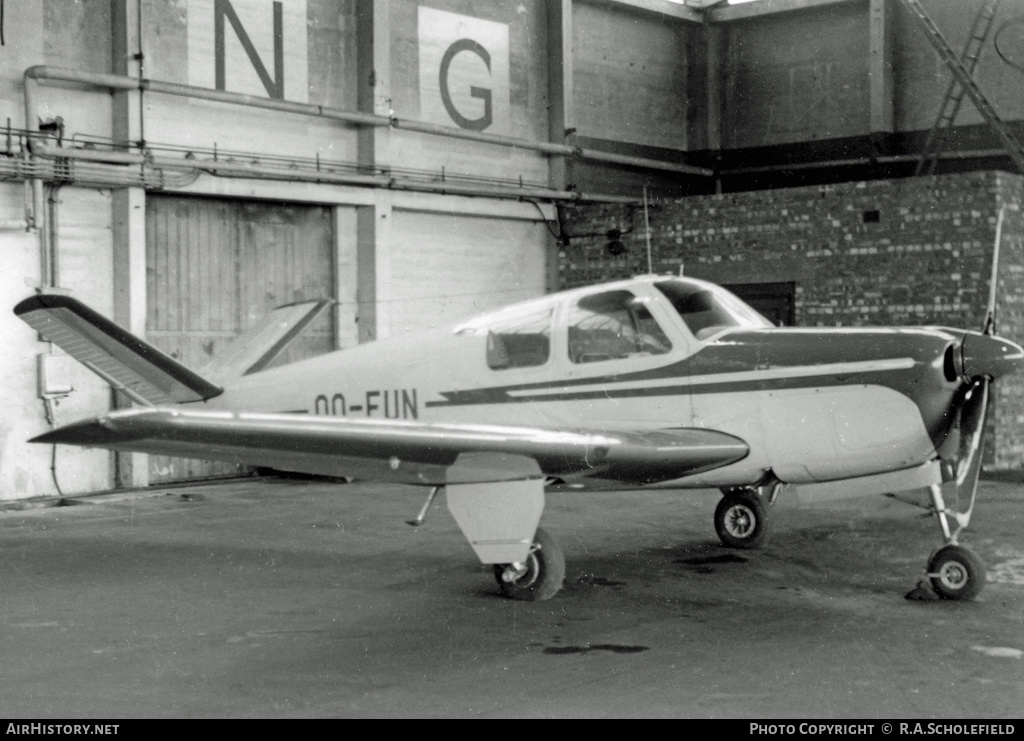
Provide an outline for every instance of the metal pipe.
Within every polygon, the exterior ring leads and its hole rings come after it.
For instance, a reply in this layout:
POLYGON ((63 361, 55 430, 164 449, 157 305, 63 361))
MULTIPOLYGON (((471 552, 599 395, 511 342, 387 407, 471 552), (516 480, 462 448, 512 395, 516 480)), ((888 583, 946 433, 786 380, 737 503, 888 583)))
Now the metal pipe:
POLYGON ((176 160, 172 158, 156 157, 151 160, 154 167, 165 167, 177 169, 196 169, 214 174, 241 176, 263 175, 282 180, 289 180, 383 187, 389 187, 393 181, 390 177, 318 171, 303 171, 286 168, 277 168, 249 163, 233 162, 222 160, 176 160))
POLYGON ((43 143, 37 141, 34 152, 37 156, 56 159, 60 158, 108 163, 127 164, 144 164, 150 160, 143 154, 135 154, 128 152, 122 152, 79 149, 54 149, 43 143))
POLYGON ((389 118, 358 112, 350 112, 324 106, 298 103, 249 95, 209 89, 174 83, 101 73, 94 73, 44 65, 37 65, 27 69, 24 74, 27 99, 31 96, 29 81, 49 80, 76 83, 115 90, 134 90, 155 92, 176 96, 194 98, 250 107, 330 118, 358 125, 389 126, 389 118))
MULTIPOLYGON (((143 48, 143 0, 138 0, 136 7, 136 32, 138 71, 139 78, 145 79, 145 56, 143 48)), ((142 143, 146 142, 145 131, 145 107, 144 91, 140 90, 138 110, 139 114, 139 138, 142 143)), ((126 32, 126 43, 128 34, 126 32)))
POLYGON ((152 80, 139 80, 139 89, 171 95, 207 100, 243 106, 332 119, 355 125, 372 126, 390 126, 390 118, 359 112, 353 112, 325 106, 299 103, 244 94, 234 93, 152 80))
MULTIPOLYGON (((352 185, 418 192, 444 193, 458 195, 524 199, 545 199, 555 201, 568 201, 637 204, 636 197, 552 190, 541 188, 492 186, 451 182, 427 182, 381 175, 365 175, 324 170, 297 170, 287 167, 276 167, 246 162, 234 162, 223 160, 200 160, 166 157, 145 158, 145 163, 155 168, 194 173, 200 171, 216 175, 234 177, 263 177, 277 180, 352 185)), ((124 167, 100 161, 93 168, 107 168, 103 170, 94 169, 79 179, 88 182, 101 182, 106 186, 116 187, 119 181, 128 184, 124 167)), ((76 160, 82 150, 55 150, 49 147, 37 146, 38 162, 60 159, 76 160)), ((123 158, 125 166, 139 164, 135 159, 138 155, 126 153, 90 153, 84 158, 91 162, 95 155, 104 160, 123 158)), ((39 174, 39 167, 27 169, 16 167, 11 174, 22 177, 39 174)), ((140 177, 145 181, 146 173, 132 173, 136 176, 132 183, 136 184, 140 177)), ((49 177, 56 176, 50 163, 49 177)))
POLYGON ((713 177, 714 171, 709 169, 685 164, 667 162, 646 158, 588 149, 580 149, 580 156, 585 159, 618 164, 631 165, 674 172, 684 174, 706 177, 713 177))
POLYGON ((354 125, 388 127, 396 129, 534 151, 549 155, 572 157, 651 168, 691 175, 711 177, 713 170, 658 160, 573 147, 568 145, 469 131, 424 122, 407 120, 310 104, 305 104, 167 82, 106 74, 85 72, 43 65, 31 67, 25 72, 26 106, 30 97, 29 80, 53 80, 78 83, 121 90, 139 90, 237 105, 337 120, 354 125))
MULTIPOLYGON (((769 165, 754 167, 726 169, 721 170, 720 175, 735 175, 752 174, 794 170, 818 169, 832 167, 860 166, 872 164, 897 164, 919 160, 919 154, 880 156, 872 159, 867 157, 835 160, 829 160, 769 165)), ((939 159, 965 159, 1009 156, 1005 149, 985 149, 981 150, 948 151, 934 155, 939 159)))
POLYGON ((567 156, 577 155, 580 151, 568 145, 545 142, 539 142, 493 134, 469 131, 425 122, 393 118, 389 121, 395 129, 448 137, 518 148, 528 149, 548 154, 567 156))
POLYGON ((49 268, 46 287, 52 288, 59 286, 60 271, 58 237, 58 194, 60 186, 55 184, 50 187, 46 220, 47 224, 47 239, 49 268))

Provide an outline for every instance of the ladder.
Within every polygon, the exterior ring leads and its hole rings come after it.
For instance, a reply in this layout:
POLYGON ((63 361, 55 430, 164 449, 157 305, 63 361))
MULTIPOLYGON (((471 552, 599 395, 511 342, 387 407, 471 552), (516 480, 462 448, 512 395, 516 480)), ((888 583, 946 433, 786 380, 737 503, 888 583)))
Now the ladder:
POLYGON ((1024 173, 1024 148, 998 115, 937 27, 925 11, 919 0, 901 0, 920 21, 929 40, 960 85, 989 125, 996 131, 1004 147, 1016 166, 1019 172, 1024 173))
MULTIPOLYGON (((952 127, 961 105, 964 94, 964 87, 954 78, 949 83, 937 118, 928 135, 915 171, 915 175, 924 175, 933 173, 937 160, 937 153, 942 151, 946 135, 952 127)), ((960 58, 960 62, 968 74, 972 76, 993 23, 1000 0, 985 0, 976 15, 967 42, 960 58)))

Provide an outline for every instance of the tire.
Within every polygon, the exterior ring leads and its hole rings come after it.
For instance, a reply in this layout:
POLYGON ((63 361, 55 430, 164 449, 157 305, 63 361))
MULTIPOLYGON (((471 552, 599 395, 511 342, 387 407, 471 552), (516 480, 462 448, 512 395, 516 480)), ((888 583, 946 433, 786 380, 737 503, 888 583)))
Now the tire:
POLYGON ((555 539, 542 529, 538 528, 534 537, 534 541, 526 561, 526 571, 514 580, 506 581, 502 578, 508 565, 495 564, 493 568, 495 577, 504 596, 521 601, 538 601, 550 599, 562 588, 565 575, 565 558, 562 550, 555 539))
POLYGON ((958 545, 946 545, 938 550, 929 560, 928 571, 932 587, 940 598, 950 600, 970 600, 977 596, 983 588, 986 579, 984 563, 970 548, 958 545))
POLYGON ((767 521, 765 503, 753 490, 735 490, 725 494, 717 506, 714 517, 715 529, 722 543, 729 548, 750 549, 760 548, 767 536, 767 521))

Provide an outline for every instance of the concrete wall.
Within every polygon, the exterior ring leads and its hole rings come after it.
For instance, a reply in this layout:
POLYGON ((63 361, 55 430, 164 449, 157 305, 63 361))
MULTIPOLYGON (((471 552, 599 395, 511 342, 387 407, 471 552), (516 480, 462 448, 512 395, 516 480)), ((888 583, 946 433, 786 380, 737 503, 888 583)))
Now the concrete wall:
POLYGON ((579 136, 682 150, 688 149, 689 49, 701 32, 699 25, 685 23, 662 16, 638 14, 634 10, 605 3, 578 2, 573 7, 574 96, 579 136))
MULTIPOLYGON (((901 131, 932 128, 950 79, 950 73, 940 61, 917 20, 901 3, 895 3, 893 52, 896 128, 901 131)), ((1024 73, 1003 61, 997 53, 995 43, 999 29, 1009 22, 1020 17, 1020 4, 1013 2, 1001 2, 974 72, 974 78, 986 97, 1004 120, 1017 121, 1024 118, 1024 97, 1021 93, 1024 73)), ((931 0, 924 3, 927 12, 954 50, 959 54, 967 42, 973 21, 984 0, 931 0)), ((998 35, 1000 47, 1012 62, 1024 67, 1024 25, 1012 22, 998 35)), ((957 121, 958 125, 984 124, 984 119, 969 98, 965 97, 957 121)))
POLYGON ((849 3, 734 22, 726 25, 724 49, 724 84, 722 106, 722 144, 724 148, 743 148, 858 135, 869 132, 868 58, 869 30, 866 3, 849 3))
MULTIPOLYGON (((1008 204, 1000 257, 999 332, 1018 342, 1024 342, 1024 215, 1020 210, 1022 177, 996 172, 868 182, 655 201, 649 211, 654 272, 678 274, 681 266, 687 275, 730 285, 796 281, 796 324, 801 326, 942 325, 980 329, 986 306, 997 213, 1008 204)), ((603 236, 574 239, 560 253, 560 286, 567 288, 648 272, 642 210, 614 206, 565 208, 563 227, 568 234, 600 234, 611 228, 634 229, 624 240, 630 251, 617 258, 605 253, 603 236)), ((993 439, 988 461, 999 468, 1024 466, 1024 379, 1010 376, 997 384, 993 439)))
MULTIPOLYGON (((722 147, 737 149, 871 135, 869 2, 860 0, 724 22, 722 65, 722 147)), ((951 77, 916 17, 898 0, 889 3, 889 31, 885 42, 892 82, 893 133, 928 130, 933 126, 951 77)), ((1024 117, 1023 73, 998 57, 995 42, 998 29, 1020 15, 1017 3, 1001 3, 975 68, 974 78, 1003 120, 1018 121, 1024 117)), ((958 56, 966 44, 975 17, 984 0, 925 0, 922 5, 958 56)), ((1000 46, 1018 66, 1024 67, 1024 25, 1011 23, 999 36, 1000 46)), ((967 96, 956 120, 958 127, 986 123, 967 96)))

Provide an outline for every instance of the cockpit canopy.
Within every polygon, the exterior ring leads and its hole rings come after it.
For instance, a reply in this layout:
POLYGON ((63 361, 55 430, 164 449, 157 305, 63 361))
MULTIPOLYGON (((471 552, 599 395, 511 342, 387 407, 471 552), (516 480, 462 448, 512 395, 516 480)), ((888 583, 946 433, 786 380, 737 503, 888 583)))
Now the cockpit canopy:
POLYGON ((677 347, 690 345, 732 328, 766 328, 774 326, 760 314, 728 291, 711 283, 687 278, 651 277, 552 296, 509 307, 473 320, 456 329, 459 334, 487 334, 486 357, 488 367, 495 370, 544 366, 557 354, 552 349, 556 342, 561 348, 556 357, 566 359, 574 365, 667 354, 677 347), (683 328, 674 326, 671 320, 673 313, 679 317, 694 339, 686 339, 683 328), (554 329, 556 318, 565 332, 554 329))

